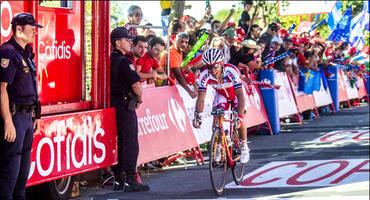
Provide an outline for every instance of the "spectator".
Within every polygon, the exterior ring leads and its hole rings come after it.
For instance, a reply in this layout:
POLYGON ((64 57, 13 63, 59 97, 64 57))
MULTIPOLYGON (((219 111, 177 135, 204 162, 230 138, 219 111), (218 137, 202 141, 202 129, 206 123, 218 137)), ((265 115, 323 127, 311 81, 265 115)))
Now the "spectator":
MULTIPOLYGON (((169 67, 171 71, 171 75, 170 77, 172 81, 172 85, 173 84, 177 82, 173 79, 175 78, 179 83, 189 94, 194 99, 197 95, 196 91, 193 91, 188 85, 181 70, 181 65, 183 58, 182 51, 183 51, 188 47, 189 37, 188 33, 184 32, 182 32, 177 34, 175 44, 170 47, 169 52, 170 60, 169 67)), ((166 66, 167 56, 168 55, 162 54, 160 62, 160 66, 166 66)))
POLYGON ((127 12, 128 12, 128 24, 127 22, 124 26, 129 32, 131 36, 136 36, 138 35, 137 28, 133 26, 137 25, 141 25, 140 24, 142 20, 143 15, 142 11, 140 7, 136 5, 131 5, 133 6, 130 6, 127 12))
POLYGON ((260 26, 256 24, 253 24, 251 27, 247 37, 247 39, 251 39, 255 41, 256 43, 260 37, 260 34, 262 30, 260 26))
POLYGON ((142 81, 146 81, 149 84, 153 83, 157 78, 162 79, 162 80, 167 78, 168 77, 164 74, 164 72, 163 68, 160 68, 159 65, 158 60, 159 62, 161 52, 164 50, 165 45, 164 41, 160 38, 159 37, 155 37, 151 39, 149 43, 148 52, 144 54, 144 56, 138 59, 137 64, 137 68, 141 69, 138 72, 138 73, 142 81), (162 73, 163 74, 158 74, 158 73, 162 73))
POLYGON ((226 29, 231 27, 236 28, 236 24, 233 22, 229 22, 231 18, 234 14, 235 13, 235 9, 233 8, 231 8, 228 15, 227 16, 221 24, 218 20, 215 21, 220 23, 218 24, 219 23, 213 24, 217 26, 215 28, 213 31, 217 33, 220 33, 226 29))
POLYGON ((258 43, 263 42, 265 45, 265 49, 262 54, 263 62, 264 60, 264 59, 267 55, 269 53, 271 40, 275 37, 278 30, 278 27, 276 23, 270 23, 266 32, 262 34, 258 41, 258 43))
POLYGON ((313 53, 309 51, 305 51, 304 54, 304 55, 306 59, 306 61, 304 67, 308 69, 311 69, 315 71, 319 71, 316 60, 315 61, 314 55, 313 53))
POLYGON ((236 32, 234 28, 231 27, 224 30, 221 35, 222 35, 225 40, 225 44, 223 54, 224 52, 224 63, 228 63, 231 57, 230 50, 231 47, 235 40, 236 34, 236 32))
MULTIPOLYGON (((285 38, 283 41, 283 43, 279 50, 276 52, 276 56, 280 55, 289 51, 292 46, 292 40, 288 38, 285 38)), ((286 67, 290 58, 289 57, 285 57, 285 58, 280 60, 276 62, 275 61, 274 68, 277 70, 281 72, 285 72, 286 71, 286 67)))
POLYGON ((176 39, 176 35, 181 32, 184 32, 185 30, 185 25, 179 20, 175 20, 171 23, 170 30, 170 45, 173 45, 174 44, 176 39))
MULTIPOLYGON (((261 57, 264 59, 262 59, 263 61, 270 60, 276 57, 276 53, 280 48, 283 42, 282 39, 276 36, 271 40, 271 45, 270 50, 269 50, 267 55, 265 56, 267 57, 261 57)), ((272 68, 274 67, 274 63, 273 63, 269 65, 268 64, 267 68, 272 68)), ((266 51, 266 48, 265 49, 266 51)))
POLYGON ((138 59, 144 56, 144 55, 147 51, 148 45, 145 37, 143 36, 135 36, 133 40, 132 53, 127 55, 126 56, 130 58, 132 61, 135 67, 137 72, 141 70, 137 65, 138 59))
POLYGON ((251 19, 249 13, 253 6, 253 1, 249 0, 245 0, 243 4, 244 5, 244 9, 242 13, 241 17, 239 21, 238 26, 243 28, 246 34, 248 31, 250 24, 251 19))
POLYGON ((219 32, 218 31, 221 25, 221 22, 218 20, 213 20, 211 23, 211 30, 213 34, 214 32, 217 36, 219 32))
POLYGON ((259 68, 257 63, 255 59, 255 53, 257 53, 260 47, 257 45, 255 41, 251 40, 244 40, 242 43, 243 48, 242 49, 241 54, 240 52, 239 57, 235 63, 235 67, 236 65, 239 69, 241 74, 245 74, 252 72, 250 71, 256 68, 259 68))

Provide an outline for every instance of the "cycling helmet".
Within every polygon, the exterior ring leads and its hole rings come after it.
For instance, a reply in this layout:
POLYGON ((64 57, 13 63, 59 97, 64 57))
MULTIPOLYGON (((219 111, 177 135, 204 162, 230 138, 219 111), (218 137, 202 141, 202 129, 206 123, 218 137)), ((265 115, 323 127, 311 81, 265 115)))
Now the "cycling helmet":
POLYGON ((210 48, 203 53, 202 57, 202 61, 204 65, 209 66, 214 65, 223 61, 224 60, 224 56, 223 52, 219 49, 215 48, 210 48))

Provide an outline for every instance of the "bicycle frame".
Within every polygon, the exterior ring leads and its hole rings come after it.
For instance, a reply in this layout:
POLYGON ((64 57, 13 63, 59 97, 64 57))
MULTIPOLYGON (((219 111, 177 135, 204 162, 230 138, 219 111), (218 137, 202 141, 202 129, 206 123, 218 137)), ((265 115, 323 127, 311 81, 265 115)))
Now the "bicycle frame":
MULTIPOLYGON (((221 137, 222 137, 221 141, 222 149, 223 152, 226 148, 226 154, 227 164, 229 168, 231 168, 235 166, 235 162, 232 158, 232 151, 231 153, 232 148, 229 147, 228 141, 226 138, 226 134, 225 132, 223 123, 225 122, 229 122, 230 124, 230 130, 229 128, 231 141, 233 141, 234 133, 234 128, 236 111, 225 111, 220 109, 216 109, 218 110, 211 112, 218 121, 218 123, 214 125, 215 127, 213 128, 219 128, 221 132, 221 137), (225 114, 229 114, 230 116, 230 118, 228 119, 224 118, 225 114)), ((215 149, 212 150, 215 151, 215 149)))

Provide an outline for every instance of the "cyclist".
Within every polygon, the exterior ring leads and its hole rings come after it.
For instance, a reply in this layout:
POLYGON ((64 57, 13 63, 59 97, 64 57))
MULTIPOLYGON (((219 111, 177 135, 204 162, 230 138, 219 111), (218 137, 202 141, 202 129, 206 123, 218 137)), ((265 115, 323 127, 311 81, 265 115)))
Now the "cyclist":
MULTIPOLYGON (((247 163, 250 157, 247 142, 247 132, 245 124, 243 123, 243 119, 245 111, 245 95, 238 70, 234 65, 224 63, 224 55, 222 51, 216 48, 209 48, 202 56, 202 61, 206 68, 201 73, 198 80, 198 97, 196 102, 195 117, 194 115, 193 126, 198 129, 202 123, 200 114, 204 109, 204 101, 205 99, 207 86, 209 85, 215 89, 216 93, 213 105, 213 109, 219 109, 228 110, 231 102, 233 102, 234 109, 236 109, 238 113, 238 121, 237 125, 240 136, 241 144, 241 148, 240 163, 247 163)), ((221 158, 221 147, 216 152, 216 160, 221 158)), ((217 123, 216 119, 215 117, 213 123, 217 123)))

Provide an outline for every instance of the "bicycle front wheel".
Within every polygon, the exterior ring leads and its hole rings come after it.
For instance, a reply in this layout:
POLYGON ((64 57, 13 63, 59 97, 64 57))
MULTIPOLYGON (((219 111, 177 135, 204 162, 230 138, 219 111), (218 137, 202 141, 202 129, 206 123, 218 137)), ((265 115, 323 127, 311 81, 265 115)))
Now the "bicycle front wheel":
POLYGON ((232 168, 232 173, 235 184, 239 185, 242 180, 244 174, 245 168, 245 164, 241 163, 240 160, 240 153, 241 155, 240 144, 239 134, 238 130, 234 129, 233 133, 231 150, 232 154, 232 158, 234 162, 234 166, 232 168))
POLYGON ((226 151, 225 146, 222 141, 222 134, 220 129, 216 128, 213 132, 211 140, 211 144, 209 148, 209 167, 211 183, 213 189, 216 195, 219 196, 223 195, 226 181, 227 164, 226 151))

